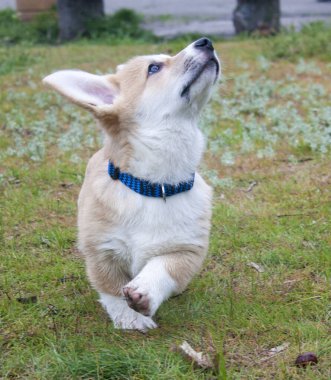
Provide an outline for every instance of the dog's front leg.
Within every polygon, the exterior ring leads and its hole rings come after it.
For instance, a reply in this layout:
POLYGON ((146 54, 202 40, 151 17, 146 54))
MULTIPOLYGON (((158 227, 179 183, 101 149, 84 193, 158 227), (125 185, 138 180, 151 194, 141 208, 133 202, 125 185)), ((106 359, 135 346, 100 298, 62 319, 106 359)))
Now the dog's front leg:
POLYGON ((151 258, 134 279, 129 282, 122 290, 129 306, 134 310, 146 316, 153 316, 158 308, 164 300, 168 299, 172 295, 180 293, 184 290, 193 276, 200 268, 205 255, 205 251, 199 247, 195 247, 197 248, 184 251, 181 250, 164 255, 151 258))
POLYGON ((122 295, 122 287, 129 281, 129 277, 125 270, 111 254, 102 254, 89 255, 86 259, 87 271, 90 280, 93 286, 100 294, 100 303, 103 305, 114 324, 115 328, 134 330, 138 330, 144 332, 152 328, 156 328, 157 326, 153 320, 148 316, 145 316, 135 311, 129 307, 122 295))

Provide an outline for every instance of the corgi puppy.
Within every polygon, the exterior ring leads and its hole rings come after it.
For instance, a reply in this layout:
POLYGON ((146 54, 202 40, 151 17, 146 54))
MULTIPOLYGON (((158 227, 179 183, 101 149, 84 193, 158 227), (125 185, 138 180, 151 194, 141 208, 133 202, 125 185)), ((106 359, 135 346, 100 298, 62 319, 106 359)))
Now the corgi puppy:
POLYGON ((154 55, 136 57, 119 66, 115 74, 98 76, 82 71, 68 70, 58 71, 44 78, 43 82, 76 104, 90 111, 100 123, 105 132, 105 146, 91 157, 88 163, 85 177, 78 201, 78 246, 85 260, 88 278, 100 296, 100 300, 116 328, 145 331, 157 327, 152 318, 161 303, 171 296, 182 292, 201 267, 208 248, 210 226, 212 190, 198 174, 197 169, 203 153, 204 139, 197 123, 202 108, 208 100, 211 89, 219 77, 220 64, 211 41, 202 37, 174 56, 154 55))

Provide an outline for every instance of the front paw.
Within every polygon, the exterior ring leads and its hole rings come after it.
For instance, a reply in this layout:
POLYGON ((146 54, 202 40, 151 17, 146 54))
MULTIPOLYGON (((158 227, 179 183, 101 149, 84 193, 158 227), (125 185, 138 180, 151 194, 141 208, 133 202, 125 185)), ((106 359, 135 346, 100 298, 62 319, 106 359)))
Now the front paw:
POLYGON ((151 318, 138 313, 128 308, 128 312, 124 313, 113 320, 115 328, 127 330, 137 330, 141 332, 146 333, 149 329, 153 329, 158 327, 156 323, 151 318))
POLYGON ((129 285, 123 288, 123 293, 126 299, 128 306, 134 310, 146 316, 152 315, 151 314, 150 301, 147 294, 144 294, 139 288, 132 286, 129 285))

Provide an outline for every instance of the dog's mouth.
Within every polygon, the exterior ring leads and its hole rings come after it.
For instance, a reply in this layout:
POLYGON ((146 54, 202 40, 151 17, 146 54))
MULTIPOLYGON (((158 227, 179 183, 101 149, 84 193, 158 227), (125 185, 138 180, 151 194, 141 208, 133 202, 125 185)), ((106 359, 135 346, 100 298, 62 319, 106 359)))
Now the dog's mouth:
POLYGON ((214 57, 212 57, 203 65, 197 70, 190 80, 186 83, 181 92, 180 96, 183 97, 187 97, 189 93, 191 87, 200 77, 205 70, 211 67, 215 66, 216 70, 216 73, 214 83, 217 79, 219 74, 219 64, 218 60, 214 57))

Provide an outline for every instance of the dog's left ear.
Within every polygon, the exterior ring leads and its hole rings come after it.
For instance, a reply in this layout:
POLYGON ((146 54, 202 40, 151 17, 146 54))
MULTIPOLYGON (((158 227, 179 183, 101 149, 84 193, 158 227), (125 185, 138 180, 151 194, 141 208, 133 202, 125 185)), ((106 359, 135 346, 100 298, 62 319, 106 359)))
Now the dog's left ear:
POLYGON ((119 93, 119 89, 114 80, 112 80, 112 75, 104 76, 91 74, 83 71, 73 70, 63 70, 54 73, 44 78, 43 83, 52 88, 76 104, 93 112, 94 114, 98 114, 98 108, 102 108, 113 104, 114 100, 119 93))

